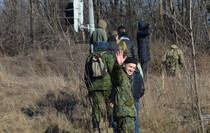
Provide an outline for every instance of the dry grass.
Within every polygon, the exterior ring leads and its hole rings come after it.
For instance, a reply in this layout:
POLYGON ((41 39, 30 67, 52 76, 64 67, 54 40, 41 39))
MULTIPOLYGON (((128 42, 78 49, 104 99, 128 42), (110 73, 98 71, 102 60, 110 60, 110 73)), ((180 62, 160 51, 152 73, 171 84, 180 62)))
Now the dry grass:
MULTIPOLYGON (((91 131, 91 110, 87 96, 87 92, 84 86, 83 77, 84 64, 88 51, 88 47, 85 45, 71 45, 71 47, 66 50, 62 50, 55 52, 48 53, 44 52, 40 52, 35 55, 26 56, 22 56, 11 58, 6 57, 1 59, 0 88, 0 132, 14 132, 25 133, 59 131, 59 132, 82 133, 91 131)), ((164 49, 168 44, 163 44, 159 45, 153 46, 155 50, 151 52, 153 58, 150 64, 150 66, 145 96, 140 100, 141 104, 139 121, 140 119, 140 132, 149 133, 155 132, 160 133, 167 132, 186 133, 195 132, 197 123, 196 119, 194 92, 192 75, 188 75, 187 71, 183 71, 182 79, 181 81, 172 77, 165 77, 163 82, 159 66, 159 59, 165 49, 164 49)), ((202 62, 198 62, 198 71, 199 77, 198 81, 199 85, 202 110, 202 114, 210 114, 210 79, 210 65, 208 61, 210 55, 205 52, 201 53, 198 53, 202 60, 202 62)), ((189 73, 192 73, 192 68, 190 54, 186 54, 186 62, 189 73)), ((185 52, 191 51, 186 47, 185 52)))
MULTIPOLYGON (((87 115, 88 111, 88 104, 84 102, 80 93, 81 89, 80 84, 84 81, 80 80, 83 69, 82 70, 76 69, 77 65, 84 62, 83 54, 76 58, 82 62, 75 62, 75 53, 67 51, 66 53, 60 53, 47 54, 41 53, 35 56, 31 55, 26 57, 22 56, 11 58, 6 57, 1 59, 1 71, 0 76, 1 80, 0 98, 1 99, 0 106, 0 132, 18 132, 25 133, 58 131, 61 132, 82 132, 86 127, 84 123, 89 123, 90 116, 87 115)), ((77 46, 72 46, 77 48, 77 50, 80 50, 77 46)), ((85 49, 81 49, 80 53, 81 51, 85 49)), ((78 66, 82 67, 82 65, 78 66)))

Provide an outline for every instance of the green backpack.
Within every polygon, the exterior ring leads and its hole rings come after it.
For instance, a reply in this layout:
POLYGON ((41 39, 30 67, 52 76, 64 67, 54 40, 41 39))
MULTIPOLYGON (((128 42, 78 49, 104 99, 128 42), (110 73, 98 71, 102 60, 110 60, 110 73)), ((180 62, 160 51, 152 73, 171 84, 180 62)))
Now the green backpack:
POLYGON ((104 77, 105 77, 105 76, 107 72, 107 70, 105 66, 103 55, 106 51, 105 52, 99 53, 94 53, 90 61, 90 74, 92 75, 89 75, 93 78, 100 79, 104 77))

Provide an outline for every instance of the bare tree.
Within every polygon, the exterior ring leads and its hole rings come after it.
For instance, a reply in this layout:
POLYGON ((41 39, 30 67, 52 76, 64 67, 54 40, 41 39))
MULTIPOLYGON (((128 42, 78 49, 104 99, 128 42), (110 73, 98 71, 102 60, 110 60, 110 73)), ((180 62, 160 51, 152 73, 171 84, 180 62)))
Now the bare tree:
POLYGON ((197 76, 198 78, 197 74, 196 59, 195 49, 194 42, 194 38, 192 26, 192 0, 190 0, 189 3, 190 6, 189 11, 189 18, 190 22, 189 20, 190 32, 189 30, 190 34, 192 49, 193 66, 194 78, 195 94, 197 108, 197 112, 201 127, 201 129, 202 133, 205 133, 204 122, 202 116, 201 108, 199 92, 198 83, 197 83, 198 81, 197 76))

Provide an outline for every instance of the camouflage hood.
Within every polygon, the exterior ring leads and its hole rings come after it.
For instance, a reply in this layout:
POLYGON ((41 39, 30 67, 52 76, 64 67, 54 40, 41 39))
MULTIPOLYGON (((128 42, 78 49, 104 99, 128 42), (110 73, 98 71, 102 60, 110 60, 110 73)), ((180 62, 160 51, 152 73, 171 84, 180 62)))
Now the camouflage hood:
POLYGON ((178 49, 178 46, 175 44, 174 44, 170 46, 172 47, 170 48, 174 49, 178 49))

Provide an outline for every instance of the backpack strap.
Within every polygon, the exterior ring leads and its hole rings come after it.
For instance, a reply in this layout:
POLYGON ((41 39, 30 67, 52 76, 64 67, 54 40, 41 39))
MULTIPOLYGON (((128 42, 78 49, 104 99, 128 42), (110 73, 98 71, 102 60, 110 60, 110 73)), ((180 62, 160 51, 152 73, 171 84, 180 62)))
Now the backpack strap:
POLYGON ((92 56, 98 55, 103 56, 103 54, 104 54, 108 51, 104 51, 100 53, 95 54, 97 53, 95 51, 94 53, 93 51, 92 56))
POLYGON ((104 51, 99 54, 103 54, 102 55, 106 53, 108 51, 104 51))

